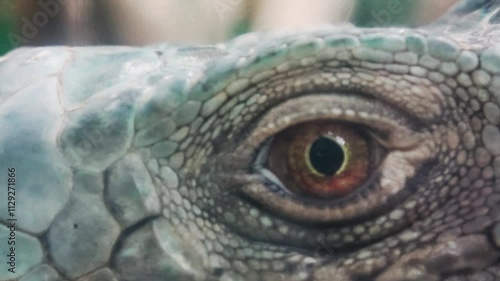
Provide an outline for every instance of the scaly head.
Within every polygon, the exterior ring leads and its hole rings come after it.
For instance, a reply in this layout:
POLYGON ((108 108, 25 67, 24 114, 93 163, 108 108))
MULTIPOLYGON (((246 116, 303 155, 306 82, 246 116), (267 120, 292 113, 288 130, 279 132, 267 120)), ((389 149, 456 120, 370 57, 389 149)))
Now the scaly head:
POLYGON ((35 49, 14 51, 0 62, 0 76, 30 68, 31 79, 20 78, 9 88, 0 89, 3 111, 0 129, 16 133, 2 138, 1 167, 16 166, 24 187, 19 188, 18 226, 34 258, 26 262, 27 276, 43 273, 75 280, 83 277, 110 280, 373 280, 384 281, 417 280, 493 280, 500 279, 500 47, 496 38, 499 33, 500 1, 464 1, 434 24, 421 29, 386 28, 360 29, 349 26, 329 27, 290 33, 252 33, 215 47, 94 48, 74 49, 35 49))

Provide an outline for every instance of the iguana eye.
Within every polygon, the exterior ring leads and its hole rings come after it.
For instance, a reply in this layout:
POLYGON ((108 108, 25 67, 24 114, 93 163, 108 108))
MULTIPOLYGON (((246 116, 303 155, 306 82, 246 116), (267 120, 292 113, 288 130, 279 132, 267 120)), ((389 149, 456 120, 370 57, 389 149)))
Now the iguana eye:
POLYGON ((293 192, 320 198, 337 198, 345 196, 353 192, 365 182, 368 176, 370 161, 370 153, 366 133, 351 124, 328 121, 306 122, 286 129, 275 136, 269 146, 267 162, 265 166, 279 179, 283 182, 287 189, 293 192))
MULTIPOLYGON (((292 221, 312 223, 328 223, 366 217, 374 213, 392 208, 396 198, 409 195, 411 190, 406 188, 406 181, 415 175, 415 167, 419 167, 423 160, 428 158, 431 145, 421 141, 427 133, 403 113, 389 105, 360 96, 350 95, 310 95, 293 99, 278 105, 262 116, 237 149, 231 153, 231 163, 243 163, 251 157, 250 177, 237 177, 242 181, 240 189, 242 196, 271 212, 292 221)), ((234 173, 235 164, 228 167, 234 173)))

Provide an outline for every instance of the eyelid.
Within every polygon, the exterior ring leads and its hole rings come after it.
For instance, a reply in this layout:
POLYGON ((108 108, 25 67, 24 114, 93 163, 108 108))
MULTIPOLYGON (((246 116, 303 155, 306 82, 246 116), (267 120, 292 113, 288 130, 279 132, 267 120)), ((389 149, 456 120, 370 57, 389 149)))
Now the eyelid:
POLYGON ((310 121, 327 120, 344 121, 366 126, 372 130, 374 135, 378 131, 375 137, 383 146, 389 149, 394 148, 402 150, 408 149, 416 145, 421 140, 418 136, 419 126, 408 118, 402 113, 379 101, 365 98, 360 96, 355 96, 343 94, 317 94, 313 95, 304 96, 289 100, 271 109, 257 124, 246 140, 247 145, 254 147, 261 145, 264 141, 283 129, 290 127, 297 124, 310 121))

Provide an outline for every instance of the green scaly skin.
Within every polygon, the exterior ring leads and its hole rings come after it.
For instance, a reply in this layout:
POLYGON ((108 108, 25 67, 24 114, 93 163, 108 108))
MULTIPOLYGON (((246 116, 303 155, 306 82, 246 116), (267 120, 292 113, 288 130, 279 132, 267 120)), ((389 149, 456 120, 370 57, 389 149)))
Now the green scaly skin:
POLYGON ((148 48, 115 47, 18 49, 0 58, 0 262, 0 280, 306 280, 367 280, 388 281, 411 280, 500 280, 500 74, 499 15, 500 1, 467 1, 456 7, 447 17, 423 29, 358 29, 347 25, 289 33, 248 34, 218 47, 178 47, 166 45, 148 48), (369 181, 344 199, 320 200, 286 192, 255 162, 267 140, 293 124, 322 119, 346 122, 379 133, 376 141, 386 152, 369 181), (10 234, 11 218, 16 218, 15 273, 9 272, 10 234), (15 178, 15 211, 7 213, 7 178, 15 178))

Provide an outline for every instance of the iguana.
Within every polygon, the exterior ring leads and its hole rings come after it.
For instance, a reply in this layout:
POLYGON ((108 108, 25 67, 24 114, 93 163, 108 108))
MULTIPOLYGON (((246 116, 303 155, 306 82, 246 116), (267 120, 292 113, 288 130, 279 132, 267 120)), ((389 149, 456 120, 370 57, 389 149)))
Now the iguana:
POLYGON ((346 25, 322 27, 292 32, 251 33, 217 46, 89 47, 73 48, 65 47, 19 48, 0 58, 0 280, 305 280, 309 281, 500 280, 500 27, 500 1, 463 1, 437 22, 417 29, 397 28, 361 29, 346 25))

